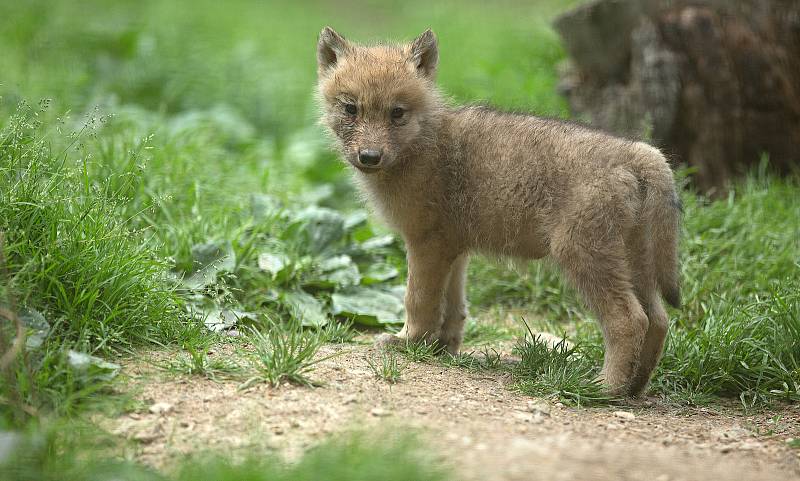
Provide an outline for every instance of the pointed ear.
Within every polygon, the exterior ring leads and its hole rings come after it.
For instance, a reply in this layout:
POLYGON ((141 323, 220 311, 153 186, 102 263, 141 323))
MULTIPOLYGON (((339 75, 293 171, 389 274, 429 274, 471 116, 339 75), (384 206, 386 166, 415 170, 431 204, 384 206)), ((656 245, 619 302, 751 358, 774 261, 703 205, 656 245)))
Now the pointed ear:
POLYGON ((343 55, 345 55, 350 48, 349 42, 330 27, 326 27, 320 32, 317 49, 318 69, 318 74, 322 75, 335 65, 343 55))
POLYGON ((414 64, 418 72, 422 75, 431 78, 435 77, 436 70, 438 63, 438 43, 435 34, 429 29, 428 29, 414 40, 411 45, 411 60, 414 64))

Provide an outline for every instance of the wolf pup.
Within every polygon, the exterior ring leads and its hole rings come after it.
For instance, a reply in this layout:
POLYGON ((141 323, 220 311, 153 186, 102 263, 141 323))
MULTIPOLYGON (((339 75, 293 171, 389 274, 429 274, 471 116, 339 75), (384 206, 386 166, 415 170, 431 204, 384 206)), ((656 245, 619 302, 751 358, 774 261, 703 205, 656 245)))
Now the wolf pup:
POLYGON ((435 341, 452 353, 459 351, 466 316, 465 275, 470 251, 532 260, 548 256, 555 260, 599 318, 606 349, 601 379, 614 395, 637 395, 644 390, 661 355, 669 321, 660 297, 676 307, 679 303, 677 244, 679 225, 679 203, 671 170, 663 154, 645 143, 620 139, 579 125, 528 115, 501 112, 482 106, 451 107, 434 84, 439 52, 435 35, 429 29, 409 44, 364 46, 351 43, 330 28, 323 29, 318 42, 318 93, 322 108, 322 123, 329 129, 342 156, 353 166, 357 183, 381 217, 404 237, 408 252, 407 320, 399 334, 380 336, 378 345, 409 341, 435 341))

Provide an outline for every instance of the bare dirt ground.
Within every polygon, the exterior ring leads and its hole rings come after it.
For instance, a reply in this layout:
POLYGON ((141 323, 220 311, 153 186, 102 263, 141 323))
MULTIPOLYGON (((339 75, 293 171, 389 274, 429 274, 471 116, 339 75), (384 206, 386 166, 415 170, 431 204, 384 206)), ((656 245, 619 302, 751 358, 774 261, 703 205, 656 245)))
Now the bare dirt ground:
MULTIPOLYGON (((157 467, 167 467, 179 456, 207 451, 234 456, 256 448, 278 452, 290 460, 329 435, 349 430, 380 427, 390 430, 414 428, 434 451, 436 459, 453 470, 452 480, 624 480, 645 479, 663 481, 737 479, 781 480, 800 479, 800 450, 788 446, 787 439, 800 437, 800 405, 785 406, 776 411, 744 415, 738 407, 691 408, 671 406, 653 398, 605 408, 575 408, 518 394, 509 389, 509 379, 499 372, 470 370, 431 363, 409 363, 399 384, 391 385, 375 377, 366 360, 375 354, 371 347, 358 345, 327 346, 321 356, 340 350, 340 355, 320 363, 311 377, 325 384, 312 388, 285 384, 276 388, 261 383, 240 391, 241 381, 214 381, 195 376, 177 376, 155 366, 172 356, 165 352, 142 353, 123 368, 131 380, 127 386, 143 407, 135 412, 98 420, 102 427, 136 441, 138 459, 157 467)), ((222 349, 213 355, 228 355, 222 349)))

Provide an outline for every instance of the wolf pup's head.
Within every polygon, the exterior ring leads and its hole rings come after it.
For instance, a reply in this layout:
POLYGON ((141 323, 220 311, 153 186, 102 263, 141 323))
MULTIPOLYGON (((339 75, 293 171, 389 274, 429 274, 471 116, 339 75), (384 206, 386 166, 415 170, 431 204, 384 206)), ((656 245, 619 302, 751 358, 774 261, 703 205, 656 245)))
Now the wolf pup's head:
POLYGON ((337 145, 345 159, 356 168, 365 173, 385 171, 409 158, 419 149, 427 149, 434 113, 440 103, 434 80, 438 58, 437 40, 432 31, 427 30, 409 44, 395 45, 361 46, 351 43, 327 26, 320 34, 317 51, 319 96, 323 110, 322 121, 336 137, 337 145))

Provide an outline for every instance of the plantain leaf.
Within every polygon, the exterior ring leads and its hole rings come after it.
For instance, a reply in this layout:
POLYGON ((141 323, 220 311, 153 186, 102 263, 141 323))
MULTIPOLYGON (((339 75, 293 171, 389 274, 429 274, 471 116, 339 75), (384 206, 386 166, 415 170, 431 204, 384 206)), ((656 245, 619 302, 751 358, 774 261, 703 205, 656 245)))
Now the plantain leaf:
POLYGON ((304 228, 299 231, 305 236, 306 245, 312 254, 319 254, 329 249, 343 238, 345 233, 345 221, 343 216, 338 212, 331 209, 313 206, 304 209, 295 215, 295 220, 303 225, 304 228))
POLYGON ((67 360, 68 364, 78 376, 87 380, 93 380, 97 379, 105 381, 109 381, 117 376, 121 368, 120 365, 108 362, 98 357, 92 356, 86 353, 75 351, 70 349, 67 353, 67 360))
POLYGON ((331 298, 333 307, 331 312, 335 315, 346 317, 360 324, 371 326, 378 326, 388 324, 403 323, 403 302, 394 294, 374 288, 362 287, 356 287, 340 293, 334 293, 331 298))
POLYGON ((183 284, 191 289, 200 289, 215 282, 219 273, 224 271, 231 272, 235 269, 236 260, 232 245, 229 241, 227 242, 214 242, 194 245, 191 250, 195 271, 187 278, 183 279, 183 284))
POLYGON ((391 245, 396 241, 393 235, 387 234, 389 235, 376 236, 366 240, 367 241, 362 242, 360 247, 365 251, 371 251, 387 247, 391 245))
POLYGON ((233 328, 243 319, 256 320, 255 314, 243 311, 227 308, 221 309, 216 307, 205 312, 204 323, 206 328, 213 332, 222 332, 233 328))
POLYGON ((344 226, 347 231, 351 231, 366 224, 367 222, 368 216, 366 212, 362 210, 358 210, 349 214, 345 217, 344 226))
POLYGON ((361 280, 361 276, 358 267, 348 255, 338 255, 319 262, 317 266, 320 272, 305 280, 304 285, 321 289, 327 289, 353 286, 359 284, 361 280))
POLYGON ((368 285, 385 282, 395 278, 399 275, 399 270, 387 263, 377 263, 369 266, 369 267, 363 275, 361 281, 363 285, 368 285))
POLYGON ((289 257, 283 254, 279 254, 267 252, 259 254, 258 261, 258 268, 271 274, 273 278, 278 277, 281 272, 285 269, 290 262, 289 257))
POLYGON ((301 290, 295 290, 281 292, 279 296, 279 300, 289 311, 291 315, 305 326, 322 326, 328 323, 328 317, 325 312, 324 306, 322 302, 311 295, 301 290))

